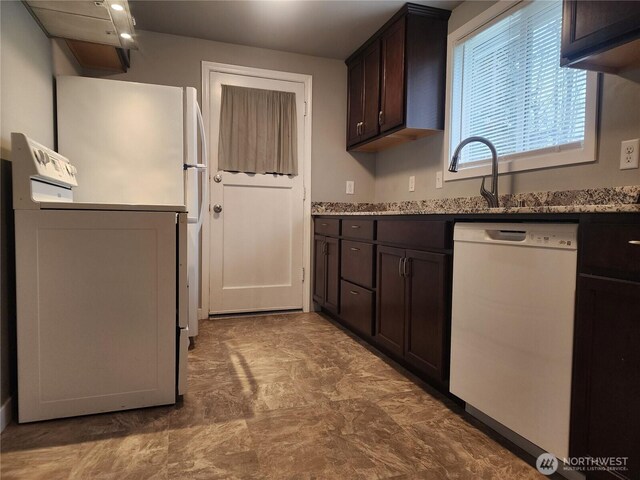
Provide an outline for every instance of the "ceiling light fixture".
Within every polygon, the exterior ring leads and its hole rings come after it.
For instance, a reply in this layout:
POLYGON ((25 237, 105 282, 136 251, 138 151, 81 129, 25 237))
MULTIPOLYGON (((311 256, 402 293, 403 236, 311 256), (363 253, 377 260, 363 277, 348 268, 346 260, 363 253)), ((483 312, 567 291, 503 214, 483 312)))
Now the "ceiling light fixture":
POLYGON ((123 32, 125 33, 121 33, 120 36, 121 37, 127 40, 133 39, 132 38, 132 37, 129 33, 123 32))
POLYGON ((118 4, 111 4, 111 8, 116 11, 123 11, 124 9, 124 7, 122 5, 118 4))

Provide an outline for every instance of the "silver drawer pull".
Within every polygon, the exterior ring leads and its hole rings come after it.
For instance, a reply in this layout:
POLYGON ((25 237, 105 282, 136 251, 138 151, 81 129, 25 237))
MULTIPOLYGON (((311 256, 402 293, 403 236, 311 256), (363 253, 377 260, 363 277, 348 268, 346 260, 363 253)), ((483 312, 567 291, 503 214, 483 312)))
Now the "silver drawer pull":
POLYGON ((360 227, 360 225, 352 225, 351 228, 354 229, 359 229, 360 227))
POLYGON ((640 245, 640 240, 631 240, 627 243, 634 245, 640 245))
POLYGON ((359 293, 355 291, 351 290, 350 293, 350 294, 354 295, 358 295, 359 293))
POLYGON ((321 223, 321 226, 328 226, 328 224, 326 223, 321 223))
POLYGON ((353 251, 358 251, 361 249, 354 247, 350 247, 350 250, 353 251))

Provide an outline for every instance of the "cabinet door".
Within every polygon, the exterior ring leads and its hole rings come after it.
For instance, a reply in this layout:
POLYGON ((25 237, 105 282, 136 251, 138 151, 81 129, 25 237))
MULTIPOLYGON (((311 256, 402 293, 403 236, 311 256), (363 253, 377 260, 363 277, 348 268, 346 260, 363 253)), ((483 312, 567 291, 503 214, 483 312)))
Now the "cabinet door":
POLYGON ((369 338, 372 334, 373 314, 373 300, 374 294, 369 290, 343 280, 341 281, 340 315, 341 319, 352 328, 369 338))
POLYGON ((373 273, 374 271, 374 247, 372 244, 342 240, 341 263, 341 277, 346 280, 366 288, 374 288, 374 283, 373 273))
POLYGON ((578 59, 587 55, 613 48, 621 44, 638 37, 640 33, 640 1, 621 1, 617 2, 605 1, 587 1, 565 0, 563 11, 561 56, 565 59, 578 59))
POLYGON ((578 296, 575 335, 575 343, 570 452, 572 456, 613 457, 627 456, 627 471, 616 471, 617 476, 610 472, 590 472, 586 478, 603 479, 625 478, 632 479, 640 478, 640 411, 637 404, 640 394, 640 283, 581 275, 578 282, 578 296))
POLYGON ((364 63, 364 99, 363 108, 364 108, 361 140, 365 140, 379 134, 380 87, 380 42, 376 41, 363 53, 364 63))
POLYGON ((405 250, 391 247, 379 246, 377 256, 377 312, 375 338, 380 345, 399 356, 403 354, 404 335, 405 295, 405 278, 402 274, 402 262, 405 250))
POLYGON ((404 65, 405 43, 405 19, 404 17, 395 22, 383 35, 381 40, 382 54, 382 75, 381 98, 380 131, 383 132, 402 125, 404 121, 405 80, 404 65))
POLYGON ((405 347, 405 360, 410 363, 429 376, 444 383, 445 378, 448 350, 445 345, 449 333, 445 331, 446 319, 446 290, 447 272, 446 268, 447 256, 443 254, 428 253, 408 250, 406 254, 407 262, 406 270, 407 280, 406 304, 405 347))
POLYGON ((348 101, 347 124, 347 147, 360 142, 360 124, 363 120, 364 82, 364 61, 363 57, 357 57, 348 67, 348 101))
POLYGON ((326 267, 325 244, 325 236, 314 235, 314 272, 313 295, 313 300, 322 306, 324 303, 326 287, 326 267))
POLYGON ((326 247, 326 286, 324 304, 325 308, 337 313, 339 309, 340 271, 340 258, 339 241, 337 238, 325 237, 326 247))

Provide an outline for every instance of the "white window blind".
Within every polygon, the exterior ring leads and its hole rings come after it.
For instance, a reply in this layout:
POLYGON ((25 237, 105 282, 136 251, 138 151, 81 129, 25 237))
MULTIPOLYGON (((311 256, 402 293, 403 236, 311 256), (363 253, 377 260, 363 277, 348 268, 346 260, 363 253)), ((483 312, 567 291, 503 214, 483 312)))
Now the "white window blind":
MULTIPOLYGON (((560 56, 562 1, 537 1, 512 9, 494 23, 460 40, 454 45, 450 137, 450 152, 462 140, 473 135, 484 136, 494 143, 501 159, 548 151, 557 151, 582 147, 585 136, 587 76, 585 71, 560 67, 560 56)), ((462 168, 487 161, 489 157, 489 150, 479 144, 471 144, 463 150, 460 160, 462 168)))

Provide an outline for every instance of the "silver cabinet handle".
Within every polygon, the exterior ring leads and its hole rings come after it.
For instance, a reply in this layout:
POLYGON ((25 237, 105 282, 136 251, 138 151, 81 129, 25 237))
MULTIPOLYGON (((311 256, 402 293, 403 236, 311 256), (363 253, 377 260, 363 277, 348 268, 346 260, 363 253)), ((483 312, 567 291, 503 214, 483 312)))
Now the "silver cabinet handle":
POLYGON ((410 259, 405 257, 404 259, 403 266, 403 276, 408 277, 410 276, 410 271, 408 267, 407 268, 408 263, 409 265, 410 259))
POLYGON ((631 240, 627 243, 634 245, 640 245, 640 240, 631 240))
POLYGON ((322 242, 322 253, 326 255, 328 252, 328 247, 326 242, 322 242))
POLYGON ((222 205, 218 204, 215 204, 213 208, 213 209, 215 213, 221 213, 222 211, 222 205))
POLYGON ((352 225, 351 228, 354 229, 359 229, 360 227, 360 225, 352 225))
POLYGON ((403 276, 403 262, 404 258, 400 258, 399 260, 398 269, 399 276, 403 276))
POLYGON ((350 294, 354 295, 358 295, 359 293, 355 291, 351 290, 350 293, 350 294))
POLYGON ((380 109, 378 119, 379 125, 382 125, 383 123, 383 111, 381 110, 380 109))
POLYGON ((326 223, 321 223, 321 226, 328 226, 328 224, 326 223))
POLYGON ((350 250, 353 251, 360 251, 360 249, 355 247, 350 247, 350 250))

